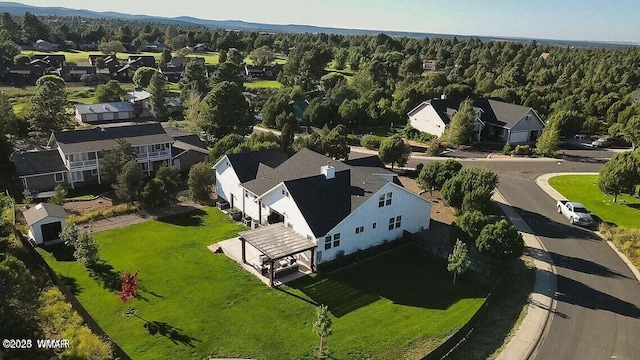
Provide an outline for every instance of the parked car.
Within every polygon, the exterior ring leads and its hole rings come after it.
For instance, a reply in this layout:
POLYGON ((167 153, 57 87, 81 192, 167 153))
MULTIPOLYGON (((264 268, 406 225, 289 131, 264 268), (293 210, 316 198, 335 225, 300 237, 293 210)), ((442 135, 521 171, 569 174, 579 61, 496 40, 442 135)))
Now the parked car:
POLYGON ((581 204, 576 202, 572 202, 565 200, 559 200, 557 203, 557 207, 558 213, 563 215, 568 218, 571 224, 589 226, 593 224, 593 219, 586 208, 581 204))
POLYGON ((607 147, 611 146, 613 143, 613 138, 612 138, 608 136, 603 136, 596 140, 591 143, 592 146, 600 148, 607 147))

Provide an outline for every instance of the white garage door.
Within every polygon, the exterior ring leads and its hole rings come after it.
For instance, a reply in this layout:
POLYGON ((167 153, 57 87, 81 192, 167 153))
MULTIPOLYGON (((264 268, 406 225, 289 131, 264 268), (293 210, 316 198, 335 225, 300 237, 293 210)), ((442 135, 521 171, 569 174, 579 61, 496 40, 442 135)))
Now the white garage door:
POLYGON ((110 120, 114 119, 114 113, 106 112, 104 113, 103 114, 103 120, 110 120))
POLYGON ((518 131, 516 132, 511 132, 510 141, 508 142, 513 143, 527 142, 528 140, 529 131, 518 131))
POLYGON ((118 115, 118 119, 129 119, 130 117, 128 112, 119 112, 118 115))
POLYGON ((97 121, 98 119, 98 115, 96 114, 87 114, 86 117, 86 121, 88 122, 97 121))

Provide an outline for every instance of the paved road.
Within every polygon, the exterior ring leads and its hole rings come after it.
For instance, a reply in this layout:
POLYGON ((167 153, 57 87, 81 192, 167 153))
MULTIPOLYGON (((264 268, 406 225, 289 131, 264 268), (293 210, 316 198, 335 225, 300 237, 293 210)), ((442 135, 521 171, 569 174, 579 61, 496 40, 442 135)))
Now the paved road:
MULTIPOLYGON (((518 162, 474 160, 462 162, 466 165, 486 166, 497 172, 500 177, 499 190, 524 219, 549 251, 557 270, 557 307, 535 357, 540 360, 571 359, 640 359, 640 342, 636 339, 640 332, 640 285, 631 272, 609 247, 590 231, 570 225, 566 219, 556 213, 554 201, 534 183, 535 178, 541 174, 558 171, 567 172, 597 172, 603 164, 590 158, 578 158, 577 161, 563 161, 559 167, 556 162, 534 161, 518 162)), ((412 167, 420 161, 411 160, 408 166, 412 167)))

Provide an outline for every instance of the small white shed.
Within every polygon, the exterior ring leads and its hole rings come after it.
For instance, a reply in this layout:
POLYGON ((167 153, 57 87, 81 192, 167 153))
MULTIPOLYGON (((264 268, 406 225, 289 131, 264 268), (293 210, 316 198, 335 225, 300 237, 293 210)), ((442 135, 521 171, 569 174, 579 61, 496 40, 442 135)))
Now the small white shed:
POLYGON ((59 240, 59 235, 66 225, 67 214, 62 206, 46 203, 40 203, 24 211, 23 214, 29 227, 29 233, 28 235, 36 244, 41 245, 46 244, 52 241, 59 240))

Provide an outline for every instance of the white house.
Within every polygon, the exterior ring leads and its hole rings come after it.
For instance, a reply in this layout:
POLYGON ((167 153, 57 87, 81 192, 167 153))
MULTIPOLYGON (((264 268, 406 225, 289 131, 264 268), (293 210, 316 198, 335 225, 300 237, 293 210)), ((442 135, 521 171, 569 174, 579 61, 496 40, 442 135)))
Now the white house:
MULTIPOLYGON (((300 256, 311 262, 312 268, 317 264, 334 259, 339 253, 348 254, 400 238, 404 231, 415 232, 429 228, 431 203, 403 187, 394 173, 386 169, 377 156, 345 161, 337 161, 304 148, 287 160, 283 151, 275 149, 223 156, 215 165, 218 196, 226 201, 262 226, 279 223, 298 234, 297 243, 313 247, 312 251, 305 252, 300 256)), ((284 244, 273 234, 273 240, 261 239, 261 246, 273 248, 284 244)))
POLYGON ((24 211, 23 214, 29 227, 28 237, 34 241, 38 245, 45 245, 53 241, 59 240, 59 235, 66 225, 67 214, 62 206, 46 203, 40 203, 24 211))
MULTIPOLYGON (((473 101, 473 106, 476 116, 474 127, 474 140, 490 140, 514 143, 535 142, 540 135, 544 127, 544 123, 537 113, 532 108, 489 99, 480 98, 473 101)), ((440 137, 462 103, 463 99, 449 99, 444 96, 439 99, 427 100, 408 112, 409 122, 411 126, 417 129, 440 137)))

